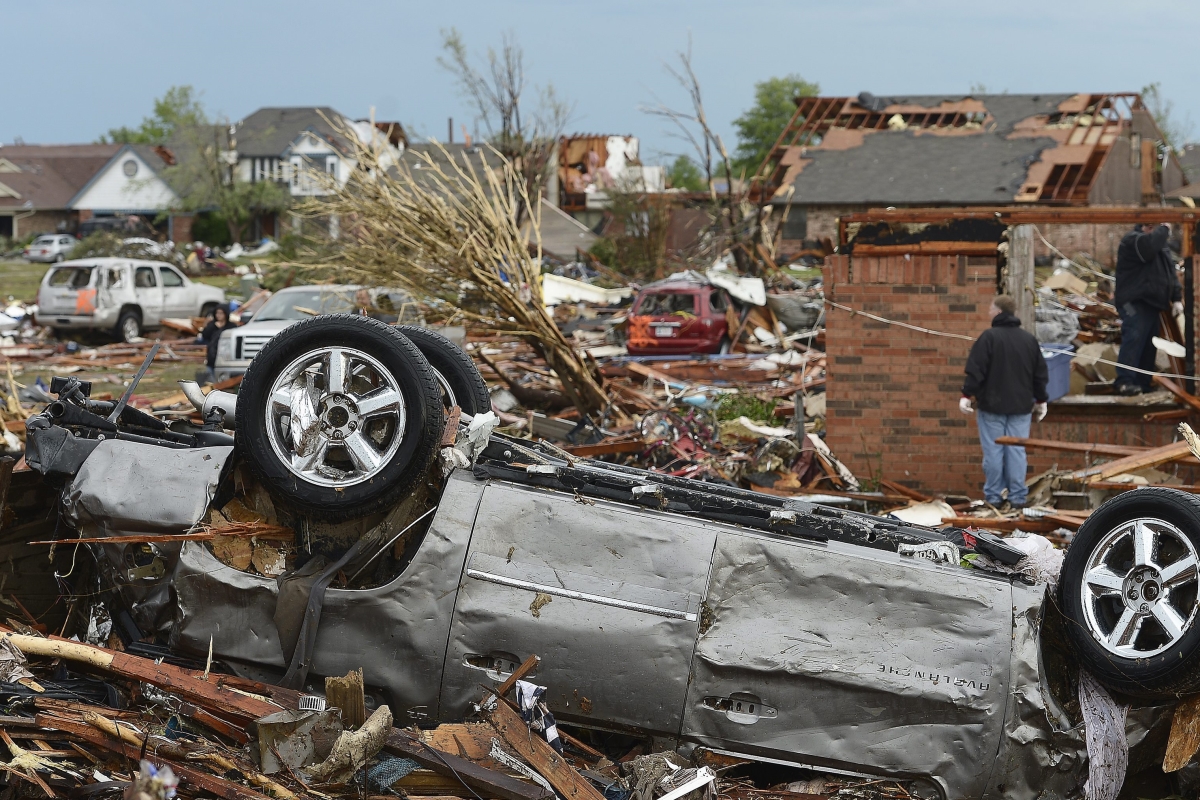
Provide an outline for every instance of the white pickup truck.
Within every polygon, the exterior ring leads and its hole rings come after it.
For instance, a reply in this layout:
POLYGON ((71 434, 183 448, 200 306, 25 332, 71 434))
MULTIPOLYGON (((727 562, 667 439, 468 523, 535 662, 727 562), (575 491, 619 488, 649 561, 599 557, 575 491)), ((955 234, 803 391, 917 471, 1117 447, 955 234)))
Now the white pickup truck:
POLYGON ((106 257, 63 262, 47 272, 38 291, 37 323, 60 331, 83 329, 112 330, 121 341, 129 341, 141 335, 143 331, 159 327, 163 318, 205 316, 225 301, 225 291, 193 282, 173 266, 162 262, 106 257))

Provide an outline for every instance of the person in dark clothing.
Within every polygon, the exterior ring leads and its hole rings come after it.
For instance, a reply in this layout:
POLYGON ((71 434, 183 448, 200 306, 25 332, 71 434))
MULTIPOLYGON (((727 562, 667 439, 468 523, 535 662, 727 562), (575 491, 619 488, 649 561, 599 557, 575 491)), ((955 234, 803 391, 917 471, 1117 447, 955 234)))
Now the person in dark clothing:
POLYGON ((1023 507, 1028 496, 1025 481, 1027 462, 1024 447, 998 445, 995 440, 1002 436, 1028 437, 1032 420, 1042 421, 1047 412, 1047 392, 1048 370, 1038 342, 1032 334, 1021 329, 1021 322, 1015 315, 1015 302, 1011 296, 999 295, 990 305, 991 325, 972 346, 965 369, 966 374, 959 406, 964 414, 976 413, 982 451, 985 477, 984 492, 986 501, 997 507, 1003 502, 1003 493, 1006 488, 1008 503, 1015 508, 1023 507))
POLYGON ((1156 226, 1139 225, 1125 235, 1119 245, 1116 268, 1116 284, 1114 301, 1122 322, 1122 339, 1118 361, 1116 388, 1121 395, 1134 395, 1151 390, 1151 376, 1129 368, 1153 371, 1155 367, 1156 351, 1151 340, 1159 329, 1161 312, 1170 308, 1175 316, 1182 312, 1182 291, 1176 273, 1174 261, 1167 246, 1170 230, 1166 224, 1156 226))
POLYGON ((215 382, 215 363, 219 338, 224 330, 236 326, 229 318, 229 312, 227 306, 218 306, 214 311, 213 317, 206 325, 197 338, 197 342, 206 344, 206 381, 210 383, 215 382))

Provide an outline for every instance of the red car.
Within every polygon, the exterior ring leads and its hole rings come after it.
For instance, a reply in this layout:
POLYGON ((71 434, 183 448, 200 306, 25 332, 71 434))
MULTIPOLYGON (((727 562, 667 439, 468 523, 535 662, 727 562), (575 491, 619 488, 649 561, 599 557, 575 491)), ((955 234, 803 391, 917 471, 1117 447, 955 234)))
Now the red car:
POLYGON ((630 355, 674 355, 728 353, 731 346, 726 314, 731 307, 731 301, 725 290, 707 283, 701 283, 691 280, 674 280, 668 279, 647 286, 640 291, 632 307, 628 324, 627 348, 630 355))

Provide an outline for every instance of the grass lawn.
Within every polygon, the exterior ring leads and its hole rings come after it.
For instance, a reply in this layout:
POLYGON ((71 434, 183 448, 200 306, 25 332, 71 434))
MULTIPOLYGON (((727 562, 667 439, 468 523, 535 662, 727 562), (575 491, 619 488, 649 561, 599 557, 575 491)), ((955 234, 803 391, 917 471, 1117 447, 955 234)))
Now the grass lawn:
POLYGON ((38 288, 45 273, 51 265, 39 263, 29 263, 22 260, 13 260, 9 261, 0 261, 0 300, 7 301, 10 296, 18 302, 31 303, 36 300, 38 288))

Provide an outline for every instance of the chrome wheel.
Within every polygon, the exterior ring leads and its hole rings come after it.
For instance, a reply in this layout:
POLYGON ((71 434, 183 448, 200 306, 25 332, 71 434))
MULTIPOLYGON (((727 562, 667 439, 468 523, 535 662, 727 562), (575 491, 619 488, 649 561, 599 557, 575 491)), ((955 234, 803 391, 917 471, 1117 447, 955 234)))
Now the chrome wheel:
POLYGON ((380 362, 358 349, 331 347, 310 351, 291 362, 277 377, 266 400, 267 435, 277 456, 294 475, 309 483, 331 487, 348 487, 370 480, 390 462, 405 437, 406 405, 397 379, 380 362))
POLYGON ((1192 629, 1197 617, 1198 557, 1196 547, 1177 527, 1160 519, 1140 518, 1122 524, 1103 537, 1089 559, 1080 591, 1088 632, 1103 649, 1122 658, 1144 658, 1159 654, 1176 644, 1192 629))

